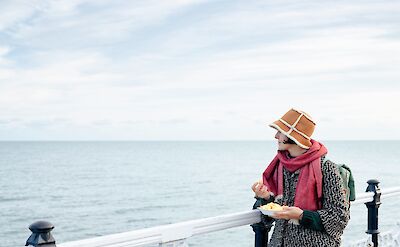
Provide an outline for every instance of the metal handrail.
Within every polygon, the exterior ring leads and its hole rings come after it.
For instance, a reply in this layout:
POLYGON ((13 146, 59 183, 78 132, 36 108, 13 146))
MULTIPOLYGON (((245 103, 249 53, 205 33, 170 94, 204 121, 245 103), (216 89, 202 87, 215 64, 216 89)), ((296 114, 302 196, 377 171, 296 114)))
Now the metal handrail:
MULTIPOLYGON (((374 193, 372 192, 363 192, 361 193, 357 193, 356 196, 356 200, 352 202, 351 201, 351 205, 356 205, 361 204, 372 201, 374 196, 374 193)), ((381 189, 381 190, 382 196, 381 194, 381 199, 387 198, 400 195, 400 187, 391 187, 393 188, 381 189)))
POLYGON ((388 188, 384 189, 386 188, 381 189, 381 194, 382 192, 381 199, 397 196, 400 195, 400 187, 391 187, 393 188, 388 188))
POLYGON ((192 236, 231 228, 260 222, 261 213, 257 210, 250 210, 248 211, 223 215, 178 223, 155 227, 139 230, 97 237, 89 239, 70 242, 61 244, 56 246, 63 247, 112 247, 118 247, 127 246, 131 247, 144 246, 151 244, 166 243, 186 239, 192 236))
MULTIPOLYGON (((261 213, 257 210, 251 210, 242 212, 194 220, 144 229, 115 234, 108 235, 87 239, 58 244, 56 245, 59 247, 134 247, 145 246, 153 244, 160 244, 160 245, 182 241, 183 241, 192 236, 237 227, 257 223, 261 221, 261 213)), ((357 200, 354 201, 350 204, 355 205, 373 201, 374 199, 374 192, 363 192, 356 195, 357 200)), ((384 198, 400 195, 400 187, 392 187, 394 188, 381 189, 383 199, 384 198)))
POLYGON ((373 200, 374 194, 373 192, 362 192, 364 193, 360 193, 356 194, 356 200, 352 202, 351 201, 351 205, 363 204, 364 203, 369 202, 373 200))

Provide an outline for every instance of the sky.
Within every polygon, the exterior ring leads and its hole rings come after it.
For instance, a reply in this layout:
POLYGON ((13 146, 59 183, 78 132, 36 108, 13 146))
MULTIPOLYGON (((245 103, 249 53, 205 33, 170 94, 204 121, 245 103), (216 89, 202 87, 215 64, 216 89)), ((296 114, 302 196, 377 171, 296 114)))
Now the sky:
POLYGON ((291 108, 302 110, 311 115, 317 124, 313 138, 323 140, 400 140, 400 129, 400 6, 400 1, 340 1, 230 1, 172 0, 165 1, 45 0, 0 0, 0 140, 272 140, 275 133, 267 124, 279 118, 291 108))

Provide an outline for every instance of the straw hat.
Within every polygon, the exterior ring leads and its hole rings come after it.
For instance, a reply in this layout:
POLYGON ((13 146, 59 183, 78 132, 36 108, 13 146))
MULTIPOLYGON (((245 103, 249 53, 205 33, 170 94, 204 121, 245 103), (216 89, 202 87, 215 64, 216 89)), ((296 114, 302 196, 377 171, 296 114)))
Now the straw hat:
POLYGON ((308 149, 312 146, 311 140, 311 136, 313 133, 316 125, 310 116, 306 113, 302 111, 296 110, 292 108, 280 119, 270 124, 269 126, 276 129, 285 135, 292 140, 299 146, 303 148, 308 149))

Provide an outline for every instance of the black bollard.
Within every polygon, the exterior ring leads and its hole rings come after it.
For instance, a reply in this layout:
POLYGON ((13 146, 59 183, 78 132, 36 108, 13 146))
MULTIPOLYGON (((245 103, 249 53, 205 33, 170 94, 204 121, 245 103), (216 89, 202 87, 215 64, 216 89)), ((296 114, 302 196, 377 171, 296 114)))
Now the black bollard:
MULTIPOLYGON (((263 219, 262 222, 255 224, 252 225, 253 230, 255 233, 255 247, 267 247, 268 245, 268 234, 272 226, 273 222, 273 220, 263 219)), ((265 217, 263 216, 262 216, 263 218, 265 217)))
POLYGON ((378 234, 380 233, 378 229, 378 210, 381 203, 380 199, 381 193, 379 186, 379 181, 376 179, 371 179, 367 181, 368 185, 366 192, 373 192, 375 193, 373 201, 365 203, 366 206, 368 210, 368 230, 365 232, 368 234, 372 234, 372 241, 375 247, 379 246, 378 245, 378 234))
MULTIPOLYGON (((261 222, 257 223, 251 225, 255 234, 255 247, 267 247, 268 245, 268 234, 270 230, 273 225, 274 219, 267 216, 265 216, 261 214, 261 222)), ((260 198, 257 198, 256 196, 256 201, 253 206, 253 209, 255 209, 270 202, 271 201, 260 198)))
POLYGON ((263 247, 266 245, 264 245, 266 241, 265 239, 266 237, 264 228, 261 224, 257 225, 253 224, 255 225, 252 225, 254 233, 255 233, 255 247, 263 247))
POLYGON ((25 246, 31 245, 37 247, 56 247, 55 240, 51 234, 50 232, 54 229, 54 225, 49 222, 45 221, 37 221, 29 226, 29 228, 32 232, 31 236, 30 236, 26 242, 25 246))

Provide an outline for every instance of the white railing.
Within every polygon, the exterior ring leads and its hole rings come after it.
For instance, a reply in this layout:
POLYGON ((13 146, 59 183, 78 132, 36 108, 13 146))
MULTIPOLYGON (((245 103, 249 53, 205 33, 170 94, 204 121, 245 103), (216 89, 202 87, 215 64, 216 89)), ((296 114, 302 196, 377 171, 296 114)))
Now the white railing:
POLYGON ((56 246, 63 247, 123 247, 130 247, 145 246, 151 244, 165 244, 167 245, 176 241, 183 242, 188 238, 192 236, 231 228, 260 222, 260 213, 257 209, 243 212, 189 221, 167 225, 149 228, 145 229, 110 235, 83 240, 65 243, 56 246))
MULTIPOLYGON (((153 244, 158 244, 161 246, 187 246, 186 239, 192 236, 251 224, 260 222, 261 218, 261 213, 257 210, 250 210, 242 212, 195 220, 161 226, 121 233, 109 235, 65 243, 57 245, 59 247, 134 247, 145 246, 153 244)), ((360 204, 372 201, 374 196, 374 192, 366 192, 362 193, 357 193, 356 198, 352 205, 360 204)), ((381 189, 381 199, 400 195, 400 187, 393 187, 395 188, 381 189)))
MULTIPOLYGON (((373 200, 374 194, 373 192, 365 192, 361 193, 357 193, 356 198, 357 199, 350 204, 352 205, 362 204, 368 202, 369 202, 373 200)), ((381 199, 392 197, 400 195, 400 187, 391 187, 393 188, 381 189, 381 199)))

